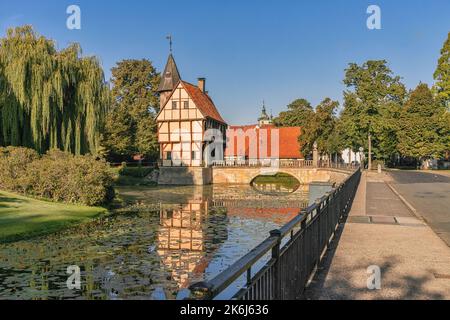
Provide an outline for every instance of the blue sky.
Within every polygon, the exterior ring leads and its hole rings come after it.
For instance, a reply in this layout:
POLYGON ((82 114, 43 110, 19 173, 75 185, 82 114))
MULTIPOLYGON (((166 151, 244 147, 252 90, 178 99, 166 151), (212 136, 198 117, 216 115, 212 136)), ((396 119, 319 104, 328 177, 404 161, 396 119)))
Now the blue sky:
POLYGON ((195 83, 197 78, 205 75, 209 92, 223 116, 231 124, 254 123, 260 112, 263 98, 274 116, 295 98, 305 97, 315 105, 326 97, 342 101, 344 70, 349 62, 361 63, 369 59, 387 59, 394 73, 401 76, 408 87, 413 88, 421 81, 431 84, 439 53, 450 29, 450 0, 392 0, 388 1, 342 0, 315 1, 261 0, 197 0, 193 1, 95 0, 76 1, 54 0, 0 0, 0 36, 4 35, 7 27, 31 23, 39 33, 55 40, 61 49, 71 42, 80 42, 85 55, 99 56, 108 80, 111 68, 119 60, 133 58, 149 58, 160 71, 164 66, 168 53, 167 33, 174 37, 174 55, 183 79, 195 83), (82 30, 68 30, 66 26, 66 8, 72 4, 80 5, 82 15, 82 30), (366 27, 367 7, 372 4, 380 5, 382 16, 382 30, 370 30, 366 27))

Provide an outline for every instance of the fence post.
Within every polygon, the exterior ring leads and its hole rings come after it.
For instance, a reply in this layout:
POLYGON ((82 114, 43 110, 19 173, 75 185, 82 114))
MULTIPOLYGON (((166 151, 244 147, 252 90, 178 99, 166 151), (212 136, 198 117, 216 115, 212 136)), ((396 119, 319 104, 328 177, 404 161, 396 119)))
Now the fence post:
POLYGON ((326 199, 325 203, 326 207, 325 216, 325 221, 323 230, 325 233, 325 235, 323 241, 323 249, 328 246, 328 242, 330 237, 330 205, 331 205, 330 201, 330 197, 331 193, 327 191, 326 195, 326 199))
POLYGON ((321 229, 323 221, 322 221, 324 217, 322 213, 323 209, 322 203, 319 198, 316 202, 317 207, 316 208, 317 212, 316 213, 317 219, 316 217, 317 233, 317 237, 316 241, 317 249, 317 258, 316 263, 318 266, 320 259, 322 247, 322 243, 321 239, 322 235, 322 231, 321 229))
POLYGON ((275 260, 274 265, 274 296, 274 300, 280 300, 281 298, 281 281, 280 262, 279 258, 280 258, 281 235, 281 230, 274 230, 270 231, 270 237, 276 237, 277 241, 276 245, 272 248, 272 259, 274 259, 275 260))

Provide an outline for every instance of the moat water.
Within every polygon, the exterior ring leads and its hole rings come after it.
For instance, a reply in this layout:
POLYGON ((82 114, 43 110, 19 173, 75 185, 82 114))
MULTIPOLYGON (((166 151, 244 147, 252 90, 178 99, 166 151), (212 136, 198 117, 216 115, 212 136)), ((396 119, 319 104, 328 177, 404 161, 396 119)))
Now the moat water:
MULTIPOLYGON (((308 201, 307 186, 296 186, 259 183, 253 186, 238 185, 194 187, 126 187, 118 190, 123 205, 112 213, 93 222, 54 234, 30 240, 0 245, 0 299, 179 299, 185 297, 188 286, 194 282, 211 279, 239 259, 267 237, 270 231, 283 225, 293 218, 308 201), (69 266, 78 266, 81 271, 81 289, 69 289, 67 285, 69 266)), ((244 282, 241 278, 218 298, 229 298, 244 282)))

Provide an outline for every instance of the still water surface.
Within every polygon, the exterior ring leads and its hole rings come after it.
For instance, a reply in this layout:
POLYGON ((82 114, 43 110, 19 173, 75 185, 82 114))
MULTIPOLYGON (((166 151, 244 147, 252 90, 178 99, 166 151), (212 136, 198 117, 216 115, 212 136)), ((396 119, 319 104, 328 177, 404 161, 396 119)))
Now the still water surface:
MULTIPOLYGON (((280 227, 294 217, 307 202, 307 186, 296 190, 273 184, 249 186, 238 185, 193 187, 121 188, 119 192, 124 205, 112 214, 91 223, 45 237, 0 246, 0 299, 170 299, 183 298, 187 287, 194 282, 210 279, 232 264, 267 237, 270 230, 280 227), (69 290, 66 283, 68 278, 67 267, 72 265, 80 266, 81 272, 81 289, 69 290)), ((229 298, 242 283, 238 282, 219 298, 229 298)))

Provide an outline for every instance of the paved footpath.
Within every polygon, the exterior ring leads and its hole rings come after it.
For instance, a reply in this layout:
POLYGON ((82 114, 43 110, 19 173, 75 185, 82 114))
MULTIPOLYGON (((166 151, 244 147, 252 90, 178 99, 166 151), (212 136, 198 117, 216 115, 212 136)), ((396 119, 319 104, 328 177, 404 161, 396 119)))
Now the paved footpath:
POLYGON ((419 217, 415 213, 398 195, 398 191, 392 186, 393 178, 387 173, 378 174, 364 172, 353 205, 346 222, 340 225, 337 237, 339 241, 334 241, 331 248, 327 252, 322 264, 305 293, 305 299, 450 299, 450 247, 419 217), (369 277, 368 266, 380 266, 381 274, 381 290, 369 290, 366 285, 369 277))

